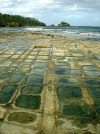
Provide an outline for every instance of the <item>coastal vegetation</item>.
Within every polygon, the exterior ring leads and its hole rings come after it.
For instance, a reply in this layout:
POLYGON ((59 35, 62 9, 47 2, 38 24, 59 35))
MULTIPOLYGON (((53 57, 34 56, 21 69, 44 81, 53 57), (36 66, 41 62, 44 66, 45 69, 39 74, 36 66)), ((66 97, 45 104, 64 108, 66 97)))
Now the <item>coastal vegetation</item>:
POLYGON ((62 21, 59 25, 58 23, 58 26, 70 26, 70 24, 66 22, 62 21))
POLYGON ((46 24, 34 18, 19 16, 21 15, 14 15, 4 14, 0 13, 0 27, 17 27, 32 26, 46 26, 46 24))

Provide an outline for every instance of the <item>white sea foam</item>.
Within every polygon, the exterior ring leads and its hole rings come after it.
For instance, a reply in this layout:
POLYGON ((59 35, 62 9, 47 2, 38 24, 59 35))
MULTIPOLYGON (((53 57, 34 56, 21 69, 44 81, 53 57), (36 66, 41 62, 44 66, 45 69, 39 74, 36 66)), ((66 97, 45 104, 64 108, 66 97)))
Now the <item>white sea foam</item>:
POLYGON ((44 29, 42 28, 25 28, 25 30, 30 31, 42 31, 44 29))

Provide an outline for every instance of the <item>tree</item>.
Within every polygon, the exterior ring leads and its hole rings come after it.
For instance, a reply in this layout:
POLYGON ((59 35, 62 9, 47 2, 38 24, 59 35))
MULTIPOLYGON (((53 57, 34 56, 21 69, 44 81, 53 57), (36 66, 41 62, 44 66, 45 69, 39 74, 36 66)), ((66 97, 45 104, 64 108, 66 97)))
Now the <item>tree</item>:
POLYGON ((46 26, 46 24, 34 18, 19 16, 21 15, 14 15, 4 14, 0 13, 0 27, 13 26, 13 27, 20 26, 20 27, 23 26, 46 26))

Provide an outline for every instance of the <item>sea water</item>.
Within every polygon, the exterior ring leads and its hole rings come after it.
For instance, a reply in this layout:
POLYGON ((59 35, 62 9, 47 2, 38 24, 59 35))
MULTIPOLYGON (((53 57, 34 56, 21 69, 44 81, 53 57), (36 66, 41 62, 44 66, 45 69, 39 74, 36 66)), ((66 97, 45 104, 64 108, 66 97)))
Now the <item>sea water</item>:
POLYGON ((1 30, 6 31, 24 31, 28 32, 26 31, 34 32, 38 32, 43 34, 47 34, 59 36, 69 37, 76 38, 80 38, 92 40, 100 41, 100 27, 84 26, 78 26, 62 27, 57 27, 59 26, 51 27, 47 26, 45 27, 24 27, 8 28, 0 28, 0 32, 1 30))

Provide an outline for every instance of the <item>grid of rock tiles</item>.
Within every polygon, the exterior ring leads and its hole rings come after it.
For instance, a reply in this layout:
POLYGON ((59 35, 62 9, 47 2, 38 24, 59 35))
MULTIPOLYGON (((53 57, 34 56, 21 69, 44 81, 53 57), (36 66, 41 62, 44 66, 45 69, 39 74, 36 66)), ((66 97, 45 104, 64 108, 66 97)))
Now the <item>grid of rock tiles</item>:
MULTIPOLYGON (((12 40, 0 44, 0 86, 0 103, 1 107, 0 108, 1 112, 0 117, 6 125, 17 124, 22 124, 22 126, 27 126, 33 130, 38 130, 41 134, 42 128, 45 133, 56 133, 60 134, 71 133, 80 133, 85 134, 85 131, 82 130, 82 128, 92 129, 93 132, 98 131, 99 125, 98 125, 96 131, 93 126, 94 124, 99 124, 100 114, 100 78, 100 57, 99 53, 98 46, 95 45, 95 50, 93 49, 93 45, 85 44, 85 41, 82 42, 73 40, 72 41, 62 38, 60 39, 56 37, 55 39, 48 39, 40 40, 42 39, 30 40, 25 40, 21 38, 16 38, 16 40, 12 40), (86 126, 92 122, 92 126, 86 126)), ((4 125, 2 122, 1 129, 4 125)))

